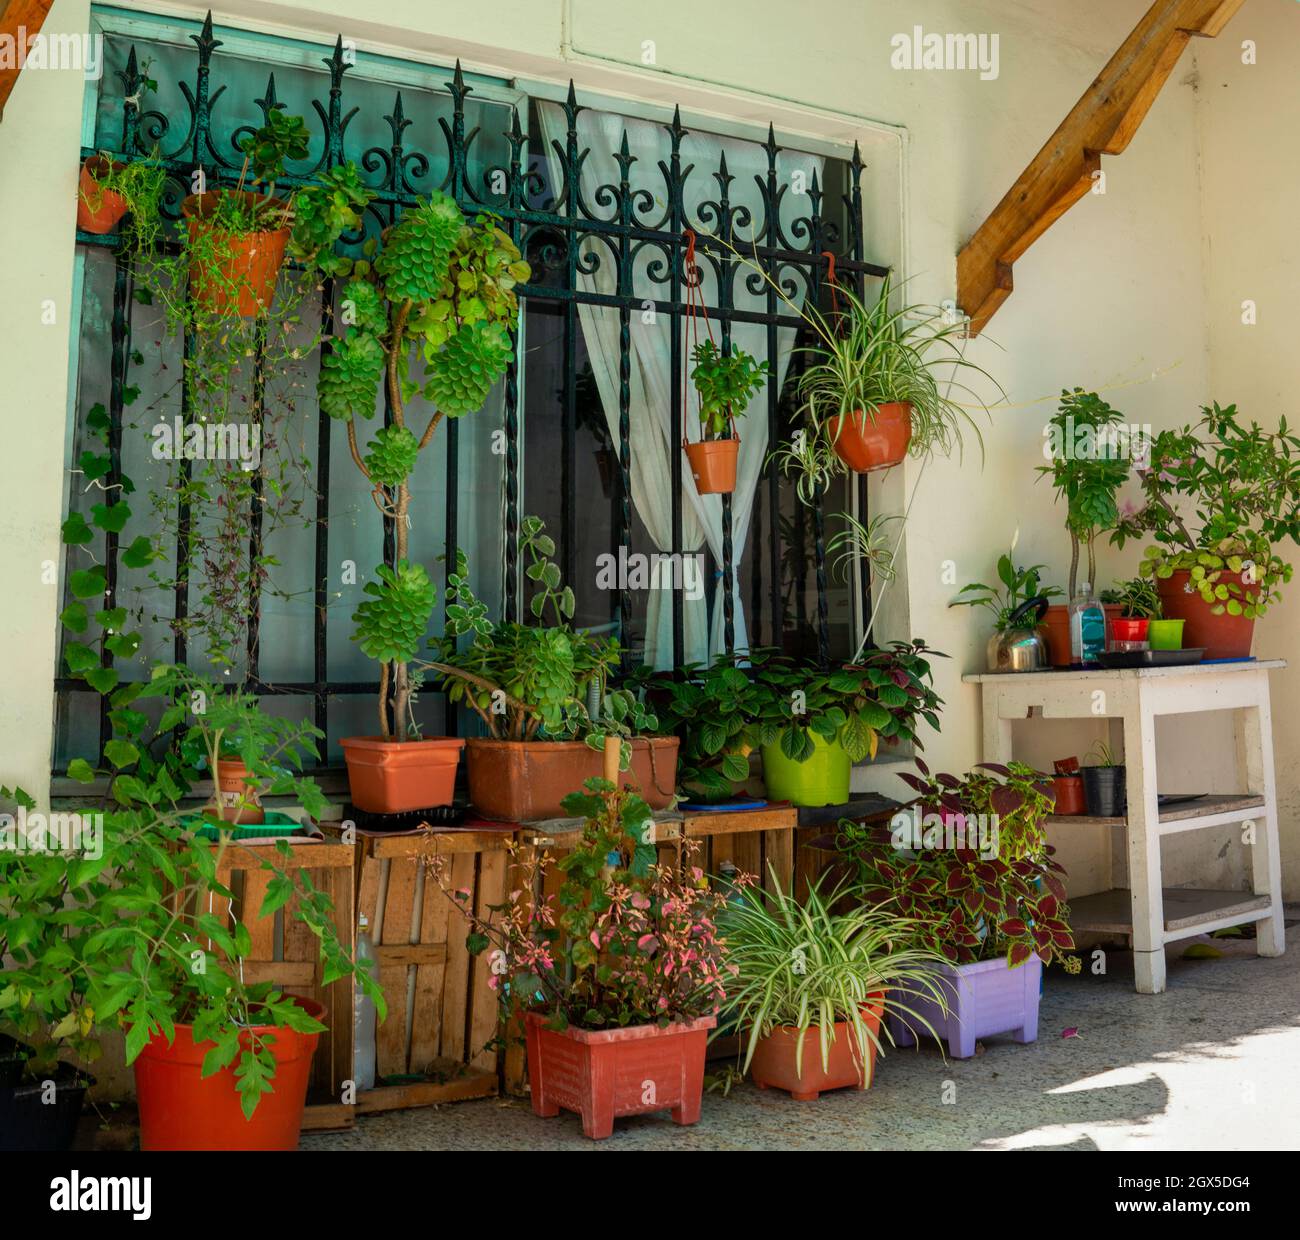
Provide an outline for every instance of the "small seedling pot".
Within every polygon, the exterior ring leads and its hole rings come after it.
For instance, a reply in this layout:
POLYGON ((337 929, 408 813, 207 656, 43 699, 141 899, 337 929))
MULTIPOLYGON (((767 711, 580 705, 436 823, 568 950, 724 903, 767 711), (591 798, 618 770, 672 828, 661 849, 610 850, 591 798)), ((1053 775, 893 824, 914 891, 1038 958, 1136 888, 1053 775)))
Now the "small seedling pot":
POLYGON ((1112 640, 1116 642, 1142 642, 1148 640, 1148 634, 1149 620, 1145 618, 1125 618, 1121 617, 1111 620, 1111 632, 1112 640))
POLYGON ((1083 766, 1081 770, 1087 805, 1087 811, 1090 816, 1112 818, 1125 816, 1127 810, 1126 791, 1126 767, 1122 765, 1109 766, 1083 766))
POLYGON ((111 161, 103 156, 92 156, 83 163, 79 177, 77 228, 91 234, 102 235, 114 232, 128 210, 127 200, 118 192, 101 188, 100 181, 112 171, 121 170, 125 165, 111 161))
POLYGON ((1052 793, 1055 799, 1054 814, 1065 816, 1082 815, 1086 813, 1086 797, 1082 776, 1078 774, 1071 775, 1055 775, 1052 781, 1052 793))
POLYGON ((251 779, 245 763, 237 759, 218 759, 215 780, 215 813, 222 821, 239 825, 258 825, 265 822, 265 814, 259 802, 255 785, 251 779))
POLYGON ((826 424, 836 455, 854 472, 866 473, 889 468, 902 462, 910 445, 912 434, 912 406, 910 402, 890 402, 879 405, 873 414, 860 410, 846 417, 832 417, 826 424))
POLYGON ((1183 633, 1185 621, 1181 619, 1152 619, 1148 628, 1148 640, 1150 648, 1154 650, 1181 650, 1183 643, 1183 633))

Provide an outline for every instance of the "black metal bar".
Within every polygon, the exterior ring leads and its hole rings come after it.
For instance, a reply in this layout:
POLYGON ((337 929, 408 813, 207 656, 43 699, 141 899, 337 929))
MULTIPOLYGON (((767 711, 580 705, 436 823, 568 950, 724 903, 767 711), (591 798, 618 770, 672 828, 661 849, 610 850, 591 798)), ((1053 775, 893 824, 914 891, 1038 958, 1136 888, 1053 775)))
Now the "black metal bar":
MULTIPOLYGON (((246 632, 246 653, 245 686, 259 679, 259 652, 261 609, 261 578, 258 566, 263 553, 263 479, 260 464, 260 449, 263 443, 265 392, 266 386, 265 359, 267 327, 264 319, 257 324, 254 355, 251 414, 259 448, 259 466, 254 472, 249 516, 250 524, 248 553, 250 590, 248 622, 246 632)), ((240 466, 228 464, 227 468, 240 466)))
MULTIPOLYGON (((576 386, 578 321, 576 301, 569 299, 564 304, 563 379, 561 437, 561 494, 571 501, 562 506, 560 551, 563 579, 572 587, 576 581, 576 467, 576 386)), ((565 106, 567 122, 565 154, 565 215, 569 226, 566 230, 566 266, 569 288, 578 288, 578 255, 579 239, 576 226, 578 207, 581 195, 579 158, 576 125, 578 107, 573 84, 571 80, 565 106)))
MULTIPOLYGON (((619 408, 618 469, 615 489, 616 515, 613 548, 617 563, 620 549, 631 545, 631 464, 630 441, 631 357, 630 309, 624 306, 619 308, 619 408)), ((633 204, 630 186, 630 169, 634 160, 630 153, 627 133, 624 129, 619 153, 616 157, 620 170, 618 197, 620 222, 626 226, 632 218, 633 204)), ((620 589, 613 592, 612 618, 619 621, 620 644, 625 661, 629 653, 626 639, 631 617, 630 591, 620 589)), ((622 235, 619 248, 619 294, 630 297, 632 289, 631 253, 629 238, 622 235)))
MULTIPOLYGON (((450 585, 450 577, 455 571, 458 542, 459 460, 459 422, 455 419, 447 419, 447 456, 445 498, 444 598, 450 585)), ((450 702, 445 702, 444 720, 443 724, 446 736, 458 736, 458 712, 450 702)))
MULTIPOLYGON (((780 528, 781 496, 779 471, 769 457, 768 470, 768 499, 770 511, 769 566, 770 577, 769 590, 772 619, 772 644, 780 648, 783 643, 783 612, 781 594, 781 556, 779 532, 780 528)), ((776 161, 780 148, 776 145, 773 128, 769 125, 766 179, 759 181, 765 208, 764 232, 770 252, 778 234, 779 199, 776 182, 776 161)), ((778 332, 774 283, 779 277, 779 263, 769 257, 762 262, 768 278, 765 286, 767 314, 767 357, 774 376, 779 373, 778 332)), ((780 435, 778 384, 774 381, 768 388, 769 453, 775 449, 780 435)))
MULTIPOLYGON (((670 207, 670 236, 673 247, 671 254, 670 371, 672 380, 669 449, 671 489, 671 551, 677 563, 684 552, 683 538, 682 451, 684 410, 681 377, 684 367, 682 332, 683 316, 681 306, 683 279, 697 278, 697 273, 683 272, 684 249, 682 235, 685 225, 682 195, 684 176, 681 166, 680 147, 686 132, 681 125, 680 110, 675 108, 670 133, 670 160, 666 175, 670 207)), ((684 603, 681 590, 672 590, 672 666, 682 662, 685 656, 684 603)))
MULTIPOLYGON (((518 579, 519 499, 519 341, 526 336, 526 325, 522 321, 524 311, 521 306, 521 326, 514 336, 512 358, 506 372, 504 394, 504 435, 505 441, 504 618, 508 621, 517 621, 519 617, 518 579)), ((511 150, 509 173, 509 203, 514 210, 522 210, 526 194, 526 180, 523 169, 523 150, 525 139, 517 108, 511 108, 512 125, 508 137, 511 150)), ((507 222, 512 241, 519 247, 522 240, 521 225, 516 217, 507 222)))
MULTIPOLYGON (((316 518, 314 528, 314 578, 313 601, 314 612, 313 675, 317 683, 322 685, 328 680, 328 616, 330 565, 329 556, 329 500, 333 419, 318 409, 316 467, 316 518)), ((324 342, 323 349, 327 349, 333 334, 335 285, 333 278, 326 278, 321 288, 321 331, 324 342)), ((324 690, 314 691, 313 712, 314 725, 323 732, 328 731, 328 698, 324 690)))

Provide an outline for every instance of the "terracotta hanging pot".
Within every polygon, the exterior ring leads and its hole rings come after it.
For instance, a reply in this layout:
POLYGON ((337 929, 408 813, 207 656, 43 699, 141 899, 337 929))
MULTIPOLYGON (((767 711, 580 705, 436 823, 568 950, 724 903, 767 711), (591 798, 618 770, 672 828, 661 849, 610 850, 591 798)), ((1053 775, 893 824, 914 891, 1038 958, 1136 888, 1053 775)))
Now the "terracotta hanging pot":
MULTIPOLYGON (((1185 649, 1204 648, 1206 660, 1246 657, 1250 655, 1253 639, 1254 619, 1230 614, 1214 615, 1209 604, 1204 601, 1198 591, 1186 592, 1191 574, 1186 570, 1178 570, 1168 578, 1157 580, 1164 619, 1184 621, 1182 645, 1185 649)), ((1241 586, 1241 574, 1225 571, 1220 574, 1220 582, 1241 586)), ((1258 597, 1258 587, 1244 591, 1250 597, 1258 597)))
POLYGON ((98 235, 113 233, 128 210, 127 200, 118 192, 102 188, 99 182, 111 172, 124 169, 125 165, 111 161, 103 156, 92 156, 83 163, 79 178, 77 225, 79 230, 98 235))
POLYGON ((737 436, 723 439, 687 443, 685 447, 697 492, 701 494, 729 494, 735 491, 739 447, 740 441, 737 436))
MULTIPOLYGON (((212 313, 253 317, 267 309, 273 300, 276 283, 290 235, 289 227, 237 233, 213 225, 211 221, 223 197, 237 192, 220 190, 187 197, 182 204, 181 213, 187 224, 192 248, 206 231, 215 241, 204 253, 212 262, 192 262, 189 273, 190 295, 195 304, 212 313)), ((237 195, 249 211, 273 200, 264 195, 242 192, 237 195)))
POLYGON ((912 438, 911 402, 889 402, 878 406, 873 415, 860 410, 846 417, 832 417, 827 424, 833 447, 838 457, 854 472, 865 473, 892 467, 900 463, 906 455, 912 438))

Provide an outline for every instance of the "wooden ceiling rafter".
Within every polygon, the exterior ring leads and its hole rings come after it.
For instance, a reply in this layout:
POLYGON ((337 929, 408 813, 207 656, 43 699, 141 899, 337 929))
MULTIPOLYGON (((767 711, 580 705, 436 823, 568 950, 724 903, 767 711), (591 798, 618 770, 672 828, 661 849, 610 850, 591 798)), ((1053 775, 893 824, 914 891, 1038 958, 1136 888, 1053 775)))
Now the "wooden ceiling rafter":
POLYGON ((958 254, 957 263, 958 303, 970 319, 970 336, 978 335, 1013 290, 1012 265, 1047 229, 1094 186, 1103 156, 1124 152, 1192 36, 1216 37, 1246 0, 1156 0, 1021 176, 958 254))
POLYGON ((9 55, 0 59, 0 120, 2 120, 5 105, 22 69, 19 54, 41 30, 54 0, 0 0, 0 43, 11 49, 9 55))

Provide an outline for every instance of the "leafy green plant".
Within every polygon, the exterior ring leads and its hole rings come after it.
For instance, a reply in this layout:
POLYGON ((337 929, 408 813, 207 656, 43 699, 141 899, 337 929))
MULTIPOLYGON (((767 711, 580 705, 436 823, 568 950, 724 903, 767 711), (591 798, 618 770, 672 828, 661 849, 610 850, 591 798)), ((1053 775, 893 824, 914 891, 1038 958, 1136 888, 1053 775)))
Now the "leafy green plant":
MULTIPOLYGON (((316 817, 328 809, 319 787, 298 773, 321 734, 309 725, 262 714, 254 695, 230 692, 183 669, 158 666, 151 681, 134 684, 133 702, 161 697, 163 708, 151 742, 144 741, 144 714, 134 742, 116 738, 104 748, 112 799, 102 816, 98 844, 53 851, 0 851, 0 901, 10 913, 0 931, 0 954, 8 959, 0 986, 0 1021, 26 1036, 41 1034, 93 1060, 100 1030, 116 1024, 125 1030, 127 1061, 132 1063, 155 1034, 173 1040, 177 1024, 192 1024, 196 1041, 213 1042, 203 1064, 205 1075, 233 1065, 245 1116, 274 1085, 273 1037, 251 1032, 256 1023, 309 1032, 323 1027, 272 983, 246 981, 244 962, 252 950, 248 927, 211 911, 213 901, 235 898, 218 874, 230 836, 224 832, 215 847, 195 835, 191 791, 232 737, 262 795, 289 795, 316 817)), ((321 979, 326 984, 353 975, 384 1013, 384 996, 367 970, 356 968, 336 934, 329 897, 314 886, 306 869, 288 869, 280 862, 289 846, 283 842, 260 863, 270 877, 258 916, 283 915, 303 924, 320 941, 321 979)), ((68 773, 87 783, 99 772, 87 761, 77 760, 68 773)))
POLYGON ((101 152, 93 169, 94 189, 88 193, 81 191, 81 196, 92 211, 99 211, 106 192, 118 193, 127 203, 127 220, 123 228, 124 253, 136 257, 154 253, 162 238, 161 202, 167 179, 166 169, 153 159, 138 159, 125 162, 116 161, 108 152, 101 152))
MULTIPOLYGON (((792 1028, 802 1034, 816 1026, 823 1069, 827 1069, 837 1023, 847 1024, 857 1062, 866 1063, 871 1052, 883 1054, 879 1038, 863 1015, 880 995, 884 1012, 902 1011, 894 994, 901 989, 931 998, 946 1013, 946 998, 932 966, 944 959, 933 950, 916 945, 924 926, 899 915, 891 905, 863 903, 856 889, 842 883, 823 896, 820 881, 812 883, 804 902, 796 901, 771 872, 769 891, 745 886, 718 917, 734 979, 728 983, 725 1011, 741 1027, 745 1050, 742 1068, 747 1070, 760 1039, 779 1027, 792 1028)), ((805 1038, 799 1038, 795 1067, 802 1073, 805 1038)))
POLYGON ((1158 619, 1161 615, 1161 601, 1154 581, 1144 576, 1117 583, 1114 588, 1102 592, 1100 597, 1103 604, 1122 606, 1124 618, 1139 619, 1158 619))
POLYGON ((706 441, 728 437, 730 422, 745 415, 750 401, 766 382, 770 369, 767 361, 760 363, 743 350, 736 350, 724 355, 709 338, 698 343, 693 351, 691 378, 699 396, 699 412, 702 436, 706 441))
POLYGON ((430 873, 470 923, 469 950, 478 954, 493 947, 498 954, 490 980, 507 1017, 525 1009, 548 1013, 550 1027, 561 1030, 571 1025, 591 1029, 670 1024, 715 1013, 724 997, 725 950, 714 921, 725 898, 711 889, 701 869, 688 863, 682 867, 657 864, 654 845, 646 842, 644 830, 653 815, 640 796, 595 778, 563 801, 566 812, 585 819, 580 842, 554 865, 562 875, 558 895, 526 899, 526 892, 541 892, 543 878, 552 863, 550 855, 533 850, 520 862, 522 878, 510 898, 481 916, 465 892, 449 887, 443 858, 431 859, 430 873))
POLYGON ((922 777, 904 777, 919 794, 916 809, 937 819, 937 837, 897 837, 898 825, 872 826, 841 820, 837 845, 851 863, 865 899, 892 902, 899 914, 921 923, 917 942, 955 965, 1005 957, 1010 968, 1019 967, 1036 954, 1046 963, 1061 957, 1069 971, 1078 972, 1079 962, 1063 955, 1073 948, 1061 868, 1042 833, 1042 823, 1054 804, 1041 785, 1046 778, 1021 764, 983 764, 964 778, 942 774, 931 778, 923 761, 916 762, 922 777), (946 834, 961 826, 968 845, 974 824, 995 814, 999 849, 990 857, 969 846, 953 847, 946 834))
POLYGON ((1117 493, 1128 477, 1129 467, 1118 440, 1123 417, 1096 394, 1077 389, 1063 390, 1058 411, 1049 422, 1052 464, 1038 467, 1038 474, 1052 478, 1058 498, 1063 498, 1067 506, 1066 526, 1071 540, 1071 559, 1068 598, 1077 596, 1078 571, 1081 543, 1086 543, 1088 559, 1088 582, 1096 584, 1095 539, 1098 532, 1114 528, 1119 519, 1117 493))
POLYGON ((999 557, 997 564, 998 586, 991 586, 980 582, 964 585, 948 606, 983 606, 993 613, 995 631, 1004 633, 1010 625, 1012 615, 1026 602, 1035 597, 1053 598, 1061 595, 1059 588, 1041 585, 1040 574, 1046 566, 1036 565, 1026 568, 1014 565, 1010 552, 999 557))
POLYGON ((526 561, 525 575, 535 586, 528 606, 536 624, 491 621, 485 605, 472 592, 466 558, 458 550, 456 571, 448 576, 447 631, 431 643, 438 658, 419 667, 441 674, 449 702, 466 704, 480 716, 492 737, 515 741, 583 738, 593 748, 602 749, 606 735, 621 737, 621 764, 625 769, 631 757, 629 737, 658 728, 657 718, 627 689, 610 689, 610 679, 620 660, 616 640, 596 638, 571 626, 575 605, 573 591, 562 583, 559 567, 550 559, 556 548, 539 517, 527 516, 521 524, 520 554, 526 561), (594 717, 589 709, 588 698, 593 692, 601 705, 594 717))
MULTIPOLYGON (((396 567, 381 574, 354 615, 357 641, 380 662, 379 722, 382 737, 399 741, 418 734, 412 707, 419 682, 408 666, 434 609, 434 588, 407 562, 412 510, 410 478, 443 417, 457 418, 479 410, 514 355, 511 335, 518 322, 517 288, 531 273, 515 245, 490 214, 468 223, 453 199, 437 192, 412 207, 377 241, 367 242, 342 293, 344 332, 322 356, 317 388, 321 410, 346 424, 352 460, 370 484, 377 509, 396 523, 396 567), (387 398, 391 424, 376 434, 363 454, 356 425, 373 418, 381 383, 387 398), (419 395, 436 406, 419 437, 407 424, 408 403, 419 395)), ((352 183, 335 180, 313 198, 294 244, 303 254, 319 253, 315 233, 321 220, 349 211, 353 193, 352 183)))
POLYGON ((1283 417, 1275 433, 1241 420, 1235 406, 1215 405, 1203 408, 1199 422, 1157 434, 1148 459, 1139 470, 1145 502, 1141 509, 1122 518, 1111 538, 1121 548, 1127 540, 1150 535, 1156 542, 1144 550, 1140 573, 1165 580, 1181 569, 1190 572, 1189 586, 1218 614, 1257 618, 1276 600, 1280 586, 1292 580, 1293 566, 1274 551, 1280 542, 1300 543, 1300 441, 1283 417), (1192 510, 1191 526, 1183 512, 1188 505, 1192 510), (1226 575, 1242 573, 1240 583, 1226 575))
POLYGON ((1094 759, 1089 765, 1106 768, 1112 768, 1123 764, 1115 758, 1112 747, 1103 740, 1097 739, 1084 757, 1094 759))

